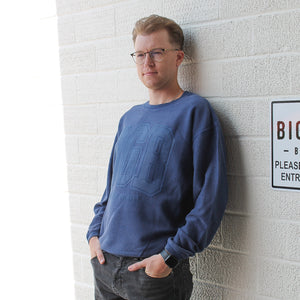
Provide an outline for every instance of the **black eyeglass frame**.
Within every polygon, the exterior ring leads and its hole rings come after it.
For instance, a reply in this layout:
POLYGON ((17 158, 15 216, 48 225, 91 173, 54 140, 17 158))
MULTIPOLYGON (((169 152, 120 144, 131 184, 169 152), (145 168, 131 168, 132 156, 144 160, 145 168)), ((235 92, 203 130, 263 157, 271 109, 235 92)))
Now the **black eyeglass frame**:
POLYGON ((146 57, 147 52, 148 53, 150 57, 153 61, 160 62, 164 59, 163 58, 160 60, 156 60, 153 55, 153 52, 155 52, 155 50, 161 50, 163 53, 164 54, 168 51, 180 51, 180 49, 176 48, 172 49, 162 48, 155 48, 151 50, 146 52, 138 51, 131 53, 130 55, 133 59, 136 64, 143 64, 146 57), (135 60, 136 54, 143 54, 143 62, 139 63, 135 60))

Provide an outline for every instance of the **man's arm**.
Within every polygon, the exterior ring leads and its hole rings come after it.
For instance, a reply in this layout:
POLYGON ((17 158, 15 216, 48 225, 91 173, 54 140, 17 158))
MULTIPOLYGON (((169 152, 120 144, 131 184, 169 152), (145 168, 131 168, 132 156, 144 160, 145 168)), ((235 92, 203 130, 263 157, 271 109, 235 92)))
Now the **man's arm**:
POLYGON ((96 257, 97 257, 101 265, 105 263, 105 259, 103 253, 101 249, 100 244, 98 237, 93 237, 89 240, 89 244, 91 256, 92 259, 96 257))
POLYGON ((109 196, 111 187, 113 168, 113 158, 115 146, 117 139, 118 135, 116 135, 111 153, 108 169, 107 178, 107 183, 106 188, 103 194, 101 201, 97 203, 94 208, 94 217, 90 225, 86 236, 89 243, 92 258, 93 257, 98 256, 99 259, 98 255, 100 252, 100 257, 99 261, 101 260, 103 255, 101 250, 99 241, 100 231, 103 216, 105 211, 109 196))
POLYGON ((227 180, 225 157, 225 146, 220 126, 218 120, 215 120, 215 126, 202 132, 195 137, 193 143, 193 151, 194 155, 193 160, 194 171, 193 184, 194 204, 193 208, 186 217, 184 225, 179 228, 175 236, 169 238, 166 247, 167 251, 178 259, 183 259, 193 255, 197 252, 200 252, 209 245, 219 226, 224 213, 227 202, 228 193, 227 180))
POLYGON ((171 273, 172 269, 166 265, 164 260, 162 256, 159 254, 157 254, 152 256, 134 264, 129 266, 128 269, 130 271, 136 271, 140 269, 145 268, 145 273, 149 276, 155 278, 161 278, 166 277, 171 273))

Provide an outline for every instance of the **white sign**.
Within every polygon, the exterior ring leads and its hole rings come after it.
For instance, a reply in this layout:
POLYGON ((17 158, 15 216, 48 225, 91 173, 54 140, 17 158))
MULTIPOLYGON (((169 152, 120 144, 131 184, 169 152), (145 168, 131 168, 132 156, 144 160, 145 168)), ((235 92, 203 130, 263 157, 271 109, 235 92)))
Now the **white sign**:
POLYGON ((287 100, 285 101, 273 101, 271 104, 271 114, 272 122, 271 126, 272 142, 272 188, 300 190, 300 100, 287 100))

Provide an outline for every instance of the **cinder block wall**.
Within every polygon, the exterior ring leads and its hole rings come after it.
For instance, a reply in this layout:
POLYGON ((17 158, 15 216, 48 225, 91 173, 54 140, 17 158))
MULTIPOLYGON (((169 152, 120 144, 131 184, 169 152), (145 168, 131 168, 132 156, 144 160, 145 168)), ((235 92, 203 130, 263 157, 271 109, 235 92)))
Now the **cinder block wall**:
POLYGON ((136 19, 155 13, 172 18, 182 25, 187 38, 186 51, 190 57, 181 68, 180 79, 183 87, 207 97, 219 115, 224 129, 228 150, 228 175, 230 186, 230 199, 222 225, 210 247, 202 253, 191 259, 195 286, 193 299, 259 300, 270 299, 299 300, 299 264, 300 260, 299 237, 299 214, 300 194, 296 192, 277 191, 270 189, 270 101, 274 99, 300 98, 300 0, 182 0, 124 1, 102 0, 57 0, 62 89, 64 105, 69 189, 71 214, 76 296, 77 300, 93 300, 93 282, 85 233, 93 214, 91 209, 104 192, 109 155, 120 116, 133 105, 147 101, 147 92, 137 77, 135 67, 129 55, 133 50, 131 31, 136 19))

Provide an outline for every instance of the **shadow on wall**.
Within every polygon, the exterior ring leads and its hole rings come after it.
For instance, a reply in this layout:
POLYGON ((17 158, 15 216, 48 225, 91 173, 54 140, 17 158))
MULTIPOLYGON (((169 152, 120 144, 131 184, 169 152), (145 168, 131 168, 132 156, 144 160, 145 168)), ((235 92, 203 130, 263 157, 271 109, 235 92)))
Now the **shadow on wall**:
MULTIPOLYGON (((179 81, 183 88, 197 93, 207 98, 215 110, 219 118, 224 133, 227 152, 227 161, 229 189, 229 199, 225 215, 221 225, 209 248, 198 254, 190 260, 191 264, 191 269, 194 276, 194 289, 192 299, 231 299, 243 296, 243 291, 247 292, 255 290, 255 276, 256 264, 251 252, 252 228, 248 214, 249 210, 247 201, 250 191, 243 175, 245 168, 245 158, 240 140, 236 137, 238 134, 234 124, 230 118, 230 114, 235 113, 227 105, 226 100, 222 99, 221 91, 218 87, 222 86, 222 82, 217 83, 217 89, 214 93, 214 82, 210 82, 210 78, 202 78, 206 76, 205 72, 202 68, 202 62, 198 63, 193 57, 193 53, 196 53, 196 45, 193 41, 192 37, 188 35, 187 44, 185 48, 186 58, 179 73, 179 81), (204 86, 203 83, 209 85, 209 87, 204 86)), ((213 76, 213 81, 217 78, 220 82, 223 79, 221 74, 213 76)))

